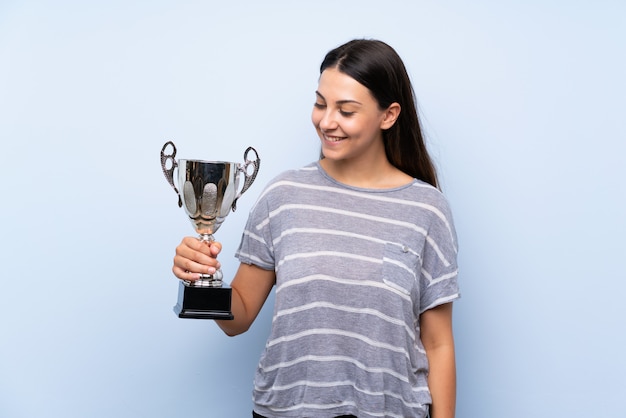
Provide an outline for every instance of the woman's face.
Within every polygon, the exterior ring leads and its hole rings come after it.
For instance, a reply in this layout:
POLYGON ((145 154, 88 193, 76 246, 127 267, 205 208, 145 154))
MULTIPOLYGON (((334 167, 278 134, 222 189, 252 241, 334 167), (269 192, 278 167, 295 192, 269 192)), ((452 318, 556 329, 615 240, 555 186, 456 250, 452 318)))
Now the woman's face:
POLYGON ((384 155, 384 148, 382 134, 388 112, 380 109, 377 102, 367 88, 349 76, 339 71, 335 68, 328 68, 322 72, 316 94, 316 100, 312 113, 312 121, 321 139, 323 157, 333 160, 351 160, 371 156, 384 155))

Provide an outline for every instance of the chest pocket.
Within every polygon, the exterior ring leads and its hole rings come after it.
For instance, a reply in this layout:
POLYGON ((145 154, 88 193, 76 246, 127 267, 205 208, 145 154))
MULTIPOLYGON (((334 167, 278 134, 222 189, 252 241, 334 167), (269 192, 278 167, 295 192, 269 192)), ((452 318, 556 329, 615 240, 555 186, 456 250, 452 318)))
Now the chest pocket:
POLYGON ((421 267, 420 256, 405 246, 401 246, 392 244, 386 244, 384 249, 383 262, 383 280, 385 284, 407 295, 411 295, 412 291, 418 291, 418 278, 421 267))

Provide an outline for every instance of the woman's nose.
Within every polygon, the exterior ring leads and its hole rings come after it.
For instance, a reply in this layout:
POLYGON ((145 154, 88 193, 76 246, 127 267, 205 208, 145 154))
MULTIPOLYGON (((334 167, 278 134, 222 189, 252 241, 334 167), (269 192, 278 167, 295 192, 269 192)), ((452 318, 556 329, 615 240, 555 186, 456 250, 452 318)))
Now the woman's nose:
POLYGON ((319 123, 319 127, 324 130, 331 130, 336 128, 337 126, 337 122, 332 111, 326 110, 325 109, 319 123))

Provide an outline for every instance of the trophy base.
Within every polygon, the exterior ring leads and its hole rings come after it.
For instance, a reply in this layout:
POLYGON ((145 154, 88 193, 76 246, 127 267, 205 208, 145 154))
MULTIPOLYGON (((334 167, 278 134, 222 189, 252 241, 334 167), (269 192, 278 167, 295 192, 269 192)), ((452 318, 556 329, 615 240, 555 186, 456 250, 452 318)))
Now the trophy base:
POLYGON ((210 319, 232 320, 234 317, 231 311, 231 302, 232 290, 230 286, 224 283, 222 287, 195 287, 189 286, 181 281, 179 287, 178 301, 173 309, 179 318, 210 319))

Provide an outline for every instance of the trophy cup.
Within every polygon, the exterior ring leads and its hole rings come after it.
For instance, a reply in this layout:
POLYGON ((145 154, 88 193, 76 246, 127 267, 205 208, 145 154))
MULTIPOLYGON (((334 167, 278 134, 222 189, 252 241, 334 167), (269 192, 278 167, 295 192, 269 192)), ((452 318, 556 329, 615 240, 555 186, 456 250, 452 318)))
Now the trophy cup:
MULTIPOLYGON (((169 141, 164 144, 160 154, 162 170, 166 178, 177 194, 179 207, 183 207, 196 231, 199 235, 199 240, 208 244, 214 240, 213 234, 217 231, 231 210, 235 211, 237 201, 241 196, 253 183, 257 175, 260 163, 256 150, 250 146, 244 153, 244 164, 216 161, 188 160, 182 159, 175 161, 176 148, 173 142, 169 141), (174 181, 174 169, 178 169, 178 189, 174 181), (239 181, 242 174, 245 182, 239 192, 239 181), (248 160, 249 151, 254 152, 255 160, 248 160), (170 147, 172 153, 167 153, 170 147), (252 167, 252 173, 248 172, 252 167)), ((181 318, 216 319, 233 319, 231 308, 231 298, 232 290, 229 285, 222 282, 223 275, 220 268, 212 275, 204 274, 196 281, 180 281, 179 288, 178 301, 173 310, 181 318)))

